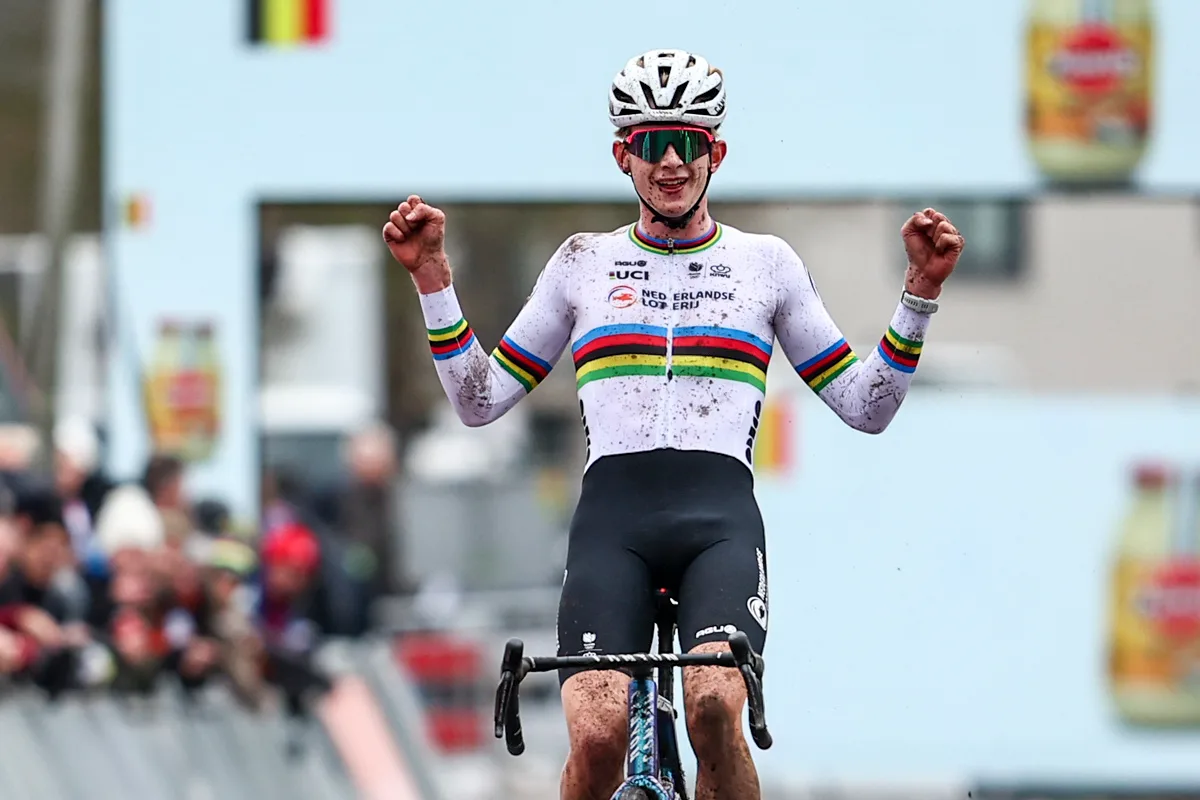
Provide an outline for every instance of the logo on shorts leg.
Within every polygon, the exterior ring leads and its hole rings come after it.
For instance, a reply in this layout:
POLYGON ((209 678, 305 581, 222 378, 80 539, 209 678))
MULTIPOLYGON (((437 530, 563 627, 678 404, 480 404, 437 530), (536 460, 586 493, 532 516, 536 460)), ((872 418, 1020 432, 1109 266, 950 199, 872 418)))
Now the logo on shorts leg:
POLYGON ((753 596, 748 599, 747 604, 748 611, 758 624, 762 627, 764 631, 767 629, 767 607, 763 600, 757 596, 753 596))
POLYGON ((591 652, 595 649, 596 635, 594 632, 584 632, 582 635, 583 649, 587 652, 591 652))
POLYGON ((698 639, 714 634, 721 633, 728 635, 732 635, 737 630, 735 626, 731 624, 712 626, 696 631, 695 638, 698 639))
POLYGON ((767 627, 767 606, 768 594, 764 555, 761 549, 756 548, 758 575, 757 594, 749 598, 747 602, 747 609, 756 622, 766 631, 767 627))

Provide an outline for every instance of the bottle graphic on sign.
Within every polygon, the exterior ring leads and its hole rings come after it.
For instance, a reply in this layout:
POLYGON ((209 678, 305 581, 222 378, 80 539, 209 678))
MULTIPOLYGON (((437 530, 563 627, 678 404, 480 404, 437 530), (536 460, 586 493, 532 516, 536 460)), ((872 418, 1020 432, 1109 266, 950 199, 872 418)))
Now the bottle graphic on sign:
POLYGON ((1143 725, 1200 726, 1200 501, 1200 475, 1177 472, 1157 464, 1143 464, 1136 469, 1134 499, 1121 526, 1111 592, 1109 670, 1110 691, 1119 714, 1127 722, 1143 725))
POLYGON ((197 459, 206 458, 211 454, 220 430, 220 375, 219 354, 215 340, 213 326, 209 323, 201 323, 196 329, 194 363, 196 390, 194 410, 195 416, 189 449, 196 454, 197 459))
POLYGON ((175 321, 165 321, 160 325, 158 342, 146 380, 146 402, 150 433, 156 451, 173 454, 188 461, 207 460, 214 448, 220 431, 220 376, 219 356, 212 325, 207 323, 185 324, 175 321))
POLYGON ((155 451, 173 453, 178 450, 180 435, 171 412, 171 384, 175 365, 179 362, 182 343, 181 326, 174 320, 164 320, 159 324, 157 342, 149 368, 144 378, 144 394, 149 434, 155 451))
POLYGON ((1052 181, 1065 184, 1127 183, 1146 152, 1152 118, 1153 36, 1151 0, 1032 0, 1030 8, 1026 58, 1026 124, 1030 153, 1042 173, 1052 181))

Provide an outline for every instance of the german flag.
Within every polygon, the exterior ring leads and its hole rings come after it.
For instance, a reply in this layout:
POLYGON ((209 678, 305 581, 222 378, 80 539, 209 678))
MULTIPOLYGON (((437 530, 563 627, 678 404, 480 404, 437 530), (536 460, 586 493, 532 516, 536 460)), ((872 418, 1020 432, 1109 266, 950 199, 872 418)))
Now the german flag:
POLYGON ((285 46, 309 46, 326 41, 329 37, 331 5, 334 0, 246 0, 248 11, 248 38, 251 43, 258 45, 285 46))

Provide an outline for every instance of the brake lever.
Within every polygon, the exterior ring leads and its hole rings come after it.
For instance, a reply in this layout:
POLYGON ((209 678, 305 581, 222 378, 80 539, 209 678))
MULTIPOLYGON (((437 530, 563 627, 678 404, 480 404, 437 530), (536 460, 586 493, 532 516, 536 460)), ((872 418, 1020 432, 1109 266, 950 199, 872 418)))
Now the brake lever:
POLYGON ((496 690, 494 717, 494 734, 497 739, 504 737, 505 724, 512 695, 515 688, 515 674, 502 670, 500 682, 496 690))
POLYGON ((762 750, 769 749, 774 742, 766 724, 763 692, 762 685, 750 666, 744 666, 740 668, 747 687, 750 726, 752 738, 757 746, 762 750))
POLYGON ((765 661, 753 651, 745 633, 739 631, 729 636, 729 645, 746 687, 749 710, 749 719, 752 738, 759 749, 768 749, 774 744, 765 720, 765 702, 761 679, 765 670, 765 661))
MULTIPOLYGON (((525 748, 519 712, 519 691, 513 691, 506 721, 506 746, 509 753, 514 756, 519 756, 524 752, 525 748)), ((514 687, 518 684, 514 683, 514 687)))
POLYGON ((501 670, 501 680, 497 690, 495 713, 495 738, 504 736, 509 753, 515 756, 522 754, 525 748, 519 714, 519 686, 527 671, 523 657, 523 641, 513 638, 506 645, 501 670))

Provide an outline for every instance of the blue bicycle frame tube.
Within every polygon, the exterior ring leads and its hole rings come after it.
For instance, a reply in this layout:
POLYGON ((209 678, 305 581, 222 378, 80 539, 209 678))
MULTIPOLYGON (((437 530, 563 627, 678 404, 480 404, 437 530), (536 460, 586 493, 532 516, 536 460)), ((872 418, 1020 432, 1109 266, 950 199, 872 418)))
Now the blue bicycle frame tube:
POLYGON ((630 683, 628 695, 629 719, 629 741, 627 767, 627 776, 655 776, 659 774, 660 760, 659 745, 657 733, 657 686, 651 678, 635 678, 630 683))
POLYGON ((627 780, 614 795, 614 800, 618 797, 623 789, 632 786, 640 787, 651 793, 655 800, 674 800, 674 792, 667 789, 659 780, 660 760, 658 730, 658 692, 656 683, 649 677, 637 677, 630 682, 628 697, 629 721, 628 725, 629 741, 627 765, 627 780))

